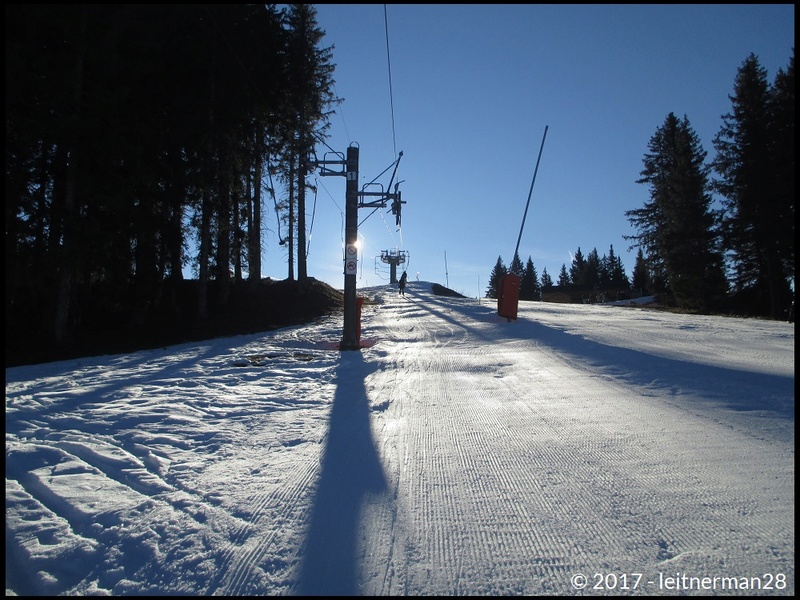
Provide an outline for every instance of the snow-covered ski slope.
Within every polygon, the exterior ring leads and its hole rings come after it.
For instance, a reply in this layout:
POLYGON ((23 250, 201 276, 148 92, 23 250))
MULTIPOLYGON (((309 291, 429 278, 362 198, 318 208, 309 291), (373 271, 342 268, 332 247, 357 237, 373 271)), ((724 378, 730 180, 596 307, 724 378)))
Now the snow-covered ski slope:
POLYGON ((262 595, 303 594, 434 595, 794 595, 794 325, 774 321, 669 314, 632 307, 521 302, 516 322, 499 317, 493 301, 435 296, 427 282, 409 282, 404 298, 391 286, 358 290, 376 302, 363 305, 362 338, 375 344, 360 351, 339 352, 340 316, 305 326, 136 353, 6 369, 6 593, 262 595))

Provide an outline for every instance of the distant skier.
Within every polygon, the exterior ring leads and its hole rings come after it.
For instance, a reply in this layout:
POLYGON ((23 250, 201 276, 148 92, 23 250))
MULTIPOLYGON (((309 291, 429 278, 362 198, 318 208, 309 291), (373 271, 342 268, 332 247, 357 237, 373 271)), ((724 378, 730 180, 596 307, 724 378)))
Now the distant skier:
POLYGON ((401 276, 398 282, 399 289, 399 293, 404 296, 406 283, 407 281, 407 273, 408 272, 404 271, 401 276))

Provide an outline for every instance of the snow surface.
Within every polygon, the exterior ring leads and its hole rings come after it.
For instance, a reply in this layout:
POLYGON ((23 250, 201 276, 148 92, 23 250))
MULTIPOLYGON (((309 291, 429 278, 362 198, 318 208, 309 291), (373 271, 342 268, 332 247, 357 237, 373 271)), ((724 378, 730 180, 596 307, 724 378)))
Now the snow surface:
POLYGON ((207 595, 363 594, 368 595, 559 595, 794 594, 794 324, 773 321, 671 314, 633 307, 520 302, 518 320, 499 318, 494 301, 434 296, 427 282, 410 282, 404 298, 391 286, 359 290, 377 302, 363 306, 363 350, 340 352, 341 316, 303 326, 153 350, 6 369, 6 594, 207 595))

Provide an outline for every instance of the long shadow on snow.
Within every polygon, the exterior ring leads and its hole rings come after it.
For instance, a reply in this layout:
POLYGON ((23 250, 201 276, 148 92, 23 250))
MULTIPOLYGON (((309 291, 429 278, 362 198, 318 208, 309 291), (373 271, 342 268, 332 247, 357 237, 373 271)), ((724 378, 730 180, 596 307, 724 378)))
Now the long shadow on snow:
POLYGON ((666 391, 673 396, 689 395, 694 398, 715 402, 729 409, 740 411, 763 410, 772 411, 782 418, 794 418, 794 379, 789 377, 721 367, 654 355, 639 351, 600 343, 533 322, 528 322, 524 330, 541 344, 549 347, 566 359, 572 359, 589 369, 651 391, 648 395, 657 390, 666 391))
POLYGON ((387 489, 386 479, 371 432, 369 416, 369 401, 363 380, 376 368, 364 362, 361 352, 343 352, 337 370, 337 386, 330 416, 330 422, 318 485, 305 544, 304 555, 297 588, 298 595, 358 595, 358 534, 363 503, 367 494, 380 494, 387 489))
POLYGON ((488 336, 480 329, 470 326, 469 322, 475 319, 479 310, 482 316, 487 316, 485 320, 489 321, 492 316, 492 312, 490 308, 481 306, 479 307, 471 306, 469 311, 465 310, 459 310, 460 306, 455 303, 423 297, 416 299, 407 295, 403 298, 416 306, 429 312, 435 316, 449 322, 457 327, 465 329, 472 335, 486 342, 497 341, 494 337, 488 336), (463 313, 466 318, 460 320, 444 312, 433 307, 433 305, 446 309, 463 313))
POLYGON ((547 346, 556 354, 583 367, 647 390, 643 395, 654 395, 655 390, 666 391, 672 396, 688 395, 716 403, 735 411, 767 410, 783 418, 794 418, 794 378, 790 377, 708 365, 677 359, 657 356, 636 350, 604 344, 523 318, 509 324, 488 307, 463 306, 459 303, 436 299, 431 302, 423 301, 414 302, 420 307, 443 319, 466 329, 485 342, 502 343, 510 339, 533 340, 540 346, 547 346), (496 322, 502 330, 497 337, 489 336, 468 324, 476 318, 486 322, 496 322), (438 310, 429 304, 462 314, 465 318, 459 319, 438 310))

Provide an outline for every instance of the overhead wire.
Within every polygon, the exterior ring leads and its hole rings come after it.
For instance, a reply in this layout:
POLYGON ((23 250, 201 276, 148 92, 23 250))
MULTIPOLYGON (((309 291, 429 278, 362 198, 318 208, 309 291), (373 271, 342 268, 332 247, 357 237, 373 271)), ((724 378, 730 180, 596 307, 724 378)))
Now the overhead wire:
POLYGON ((316 212, 318 193, 318 177, 315 177, 314 194, 314 198, 311 221, 309 225, 308 236, 306 247, 306 259, 308 258, 310 251, 310 246, 313 234, 313 229, 316 212))
MULTIPOLYGON (((327 188, 322 182, 319 178, 316 178, 317 185, 322 187, 325 191, 330 199, 339 211, 340 213, 340 232, 342 247, 343 257, 344 259, 345 233, 345 212, 327 188)), ((315 205, 316 203, 316 195, 315 197, 315 205)))
MULTIPOLYGON (((396 142, 396 129, 394 111, 392 75, 389 45, 387 4, 384 4, 384 16, 388 73, 391 118, 392 124, 393 154, 397 157, 396 142)), ((259 95, 263 99, 260 88, 250 75, 224 32, 217 25, 212 17, 211 20, 239 63, 245 76, 259 95)), ((281 219, 271 170, 267 168, 270 185, 269 190, 273 200, 274 208, 276 214, 278 239, 279 245, 284 245, 288 241, 281 236, 281 219)), ((307 247, 304 252, 308 258, 315 217, 318 195, 318 191, 315 185, 315 195, 307 247)), ((341 152, 335 151, 318 132, 313 132, 315 139, 333 153, 341 156, 341 152)), ((328 194, 341 213, 342 219, 342 235, 344 240, 344 212, 327 189, 325 188, 328 194)), ((341 118, 345 132, 349 140, 349 133, 343 111, 337 111, 341 118)), ((393 166, 397 165, 399 157, 374 179, 373 183, 393 166)), ((384 218, 384 223, 394 242, 394 236, 384 218)), ((402 233, 400 227, 397 228, 400 233, 402 246, 402 233)), ((317 185, 321 185, 317 177, 317 185)), ((206 7, 206 12, 211 15, 206 7)))
POLYGON ((389 44, 388 21, 387 5, 384 3, 384 13, 385 29, 386 45, 388 70, 389 90, 392 125, 393 145, 394 155, 397 156, 396 143, 396 135, 393 100, 392 79, 391 63, 390 59, 389 44))
MULTIPOLYGON (((337 203, 335 199, 328 189, 323 185, 319 178, 316 178, 317 184, 323 187, 331 200, 340 212, 341 219, 340 226, 340 234, 342 245, 342 252, 344 257, 345 238, 346 238, 345 210, 337 203)), ((319 144, 323 144, 331 153, 341 157, 344 161, 344 156, 342 152, 334 150, 327 142, 320 132, 314 131, 312 134, 319 144)), ((335 111, 340 115, 345 132, 349 141, 349 134, 342 110, 335 111)), ((315 197, 315 207, 316 205, 316 195, 315 197)))
MULTIPOLYGON (((388 16, 387 5, 384 4, 384 17, 388 73, 390 108, 392 128, 393 150, 395 156, 395 160, 369 183, 365 187, 373 184, 392 167, 395 167, 395 174, 396 174, 399 161, 396 145, 396 127, 394 111, 392 74, 390 52, 388 26, 388 16)), ((314 136, 319 143, 323 145, 331 152, 341 156, 341 152, 336 151, 328 144, 323 136, 318 132, 314 132, 314 136)), ((384 224, 393 242, 396 242, 394 234, 385 219, 383 213, 381 213, 384 224)), ((343 113, 340 109, 338 112, 340 116, 347 135, 349 135, 343 113)), ((378 209, 376 208, 359 223, 359 227, 370 216, 378 209)), ((400 236, 400 246, 402 246, 402 230, 399 224, 397 230, 400 236)), ((344 213, 339 205, 336 204, 343 216, 344 218, 344 213)), ((329 196, 333 199, 329 191, 325 188, 329 196)), ((315 208, 316 206, 316 194, 315 196, 315 208)))
MULTIPOLYGON (((396 127, 394 110, 392 72, 391 64, 388 22, 388 12, 387 5, 384 3, 384 18, 386 46, 389 91, 390 106, 392 129, 393 148, 394 156, 397 157, 395 162, 396 166, 399 160, 396 144, 396 127)), ((400 224, 398 223, 397 231, 400 238, 400 244, 398 248, 401 248, 403 244, 402 235, 402 229, 400 224)), ((394 236, 384 218, 384 223, 394 242, 394 236)))
MULTIPOLYGON (((347 139, 349 144, 351 140, 344 116, 343 111, 339 110, 338 113, 340 115, 347 139)), ((339 97, 338 92, 334 82, 333 86, 335 95, 338 99, 339 97)))
POLYGON ((281 235, 281 219, 272 176, 272 172, 268 160, 267 165, 267 172, 269 180, 269 188, 270 194, 273 200, 277 223, 277 229, 279 245, 282 246, 287 242, 281 235))

